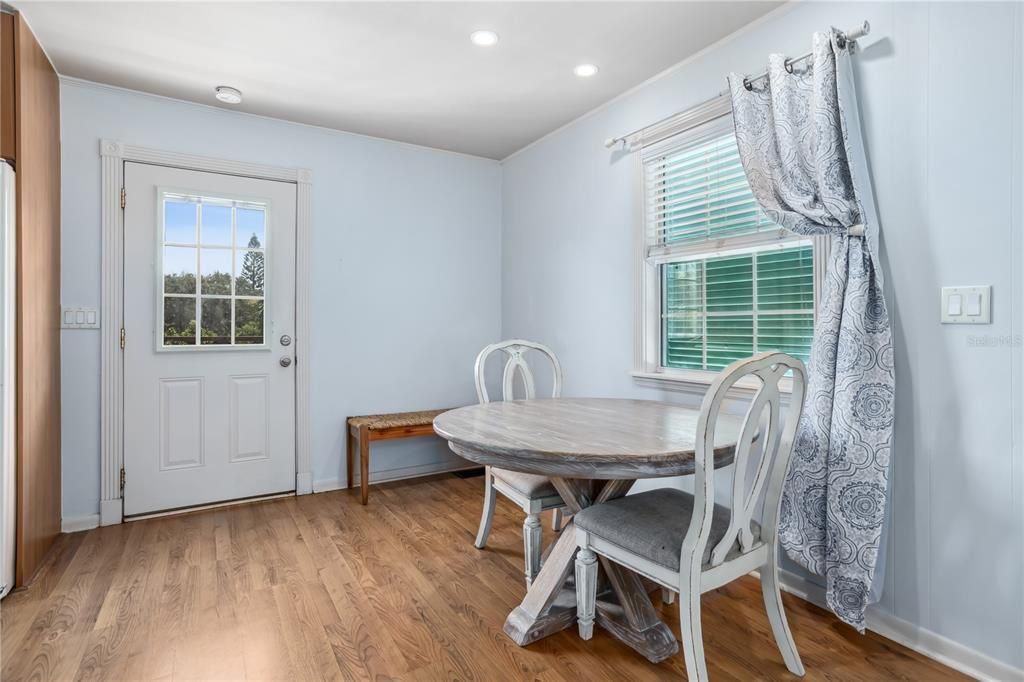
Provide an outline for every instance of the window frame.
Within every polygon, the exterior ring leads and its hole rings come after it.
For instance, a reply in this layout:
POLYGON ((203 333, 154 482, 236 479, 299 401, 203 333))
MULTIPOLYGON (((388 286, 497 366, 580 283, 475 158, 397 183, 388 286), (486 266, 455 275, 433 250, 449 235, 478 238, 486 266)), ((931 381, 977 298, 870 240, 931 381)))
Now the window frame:
MULTIPOLYGON (((814 320, 816 325, 818 314, 818 305, 823 291, 829 244, 827 237, 807 237, 794 234, 782 228, 709 242, 679 245, 653 256, 648 255, 647 185, 645 161, 654 156, 662 156, 695 144, 706 134, 706 126, 727 116, 731 120, 732 113, 731 100, 726 96, 721 96, 678 116, 678 124, 659 127, 657 136, 644 142, 642 150, 634 155, 638 222, 635 232, 635 242, 637 270, 635 301, 635 334, 633 379, 642 385, 702 395, 720 372, 715 370, 673 368, 663 366, 662 331, 662 279, 660 268, 662 264, 688 259, 707 258, 743 250, 761 250, 776 245, 783 248, 795 246, 802 242, 811 244, 813 261, 814 320)), ((757 380, 748 376, 735 385, 740 392, 757 390, 757 380)), ((785 378, 780 386, 783 391, 791 391, 791 382, 785 378)))
MULTIPOLYGON (((272 286, 270 286, 272 229, 272 203, 269 199, 225 193, 219 193, 215 196, 196 190, 164 186, 158 186, 156 190, 157 233, 155 241, 155 295, 153 340, 155 353, 207 352, 229 352, 272 351, 272 325, 270 318, 272 286), (196 249, 198 259, 203 248, 231 252, 232 261, 231 294, 208 294, 207 299, 229 300, 232 304, 231 334, 232 342, 228 344, 198 344, 164 345, 164 246, 188 246, 196 249), (166 232, 164 202, 170 197, 185 197, 202 203, 204 199, 214 202, 230 202, 233 208, 232 221, 232 245, 201 245, 201 227, 197 217, 196 230, 196 243, 192 245, 165 241, 166 232), (262 297, 235 294, 236 278, 234 271, 236 256, 250 250, 246 247, 238 247, 234 213, 234 209, 248 207, 261 207, 264 212, 264 240, 261 248, 264 256, 264 292, 262 297), (235 344, 234 305, 235 300, 262 300, 264 305, 263 324, 263 344, 235 344)), ((201 334, 201 304, 202 300, 201 283, 202 271, 197 259, 196 284, 196 294, 171 297, 186 299, 191 298, 196 301, 196 320, 197 334, 201 334)))

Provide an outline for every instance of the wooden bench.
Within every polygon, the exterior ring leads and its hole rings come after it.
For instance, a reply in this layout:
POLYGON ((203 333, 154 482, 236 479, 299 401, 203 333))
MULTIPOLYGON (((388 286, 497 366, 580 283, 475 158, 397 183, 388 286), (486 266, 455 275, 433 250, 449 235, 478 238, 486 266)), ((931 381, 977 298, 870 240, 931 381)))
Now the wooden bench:
POLYGON ((369 444, 374 441, 421 437, 435 435, 433 429, 433 418, 453 408, 445 409, 374 415, 354 416, 347 418, 348 433, 347 442, 347 486, 350 490, 353 486, 353 460, 356 441, 358 441, 361 474, 360 483, 362 504, 366 505, 368 501, 369 471, 369 444))

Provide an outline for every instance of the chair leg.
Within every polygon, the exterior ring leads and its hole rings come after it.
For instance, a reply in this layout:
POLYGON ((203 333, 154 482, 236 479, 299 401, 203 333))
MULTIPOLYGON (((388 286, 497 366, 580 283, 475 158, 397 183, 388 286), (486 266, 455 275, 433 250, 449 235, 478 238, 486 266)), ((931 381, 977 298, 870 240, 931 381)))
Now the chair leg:
POLYGON ((705 660, 701 624, 701 598, 699 589, 686 591, 685 598, 681 591, 679 602, 682 642, 688 681, 693 682, 707 682, 708 678, 705 660))
POLYGON ((492 524, 496 500, 496 493, 493 483, 492 475, 488 466, 485 473, 485 493, 484 502, 481 520, 477 536, 474 544, 476 548, 481 549, 485 548, 492 524))
POLYGON ((542 532, 539 514, 528 514, 524 521, 523 528, 525 575, 527 588, 531 586, 534 579, 540 570, 541 556, 541 544, 542 532))
POLYGON ((575 580, 577 596, 577 616, 579 637, 584 640, 590 640, 593 635, 593 626, 596 606, 597 570, 597 556, 592 550, 584 548, 579 550, 575 562, 575 580))
POLYGON ((562 527, 562 509, 554 509, 552 513, 552 530, 555 532, 560 532, 562 527))
POLYGON ((776 552, 771 552, 769 556, 769 562, 760 568, 760 578, 765 606, 775 639, 789 671, 798 676, 803 676, 805 671, 786 619, 782 602, 779 583, 776 552))
POLYGON ((662 603, 668 605, 675 603, 675 592, 667 588, 662 587, 661 592, 662 603))

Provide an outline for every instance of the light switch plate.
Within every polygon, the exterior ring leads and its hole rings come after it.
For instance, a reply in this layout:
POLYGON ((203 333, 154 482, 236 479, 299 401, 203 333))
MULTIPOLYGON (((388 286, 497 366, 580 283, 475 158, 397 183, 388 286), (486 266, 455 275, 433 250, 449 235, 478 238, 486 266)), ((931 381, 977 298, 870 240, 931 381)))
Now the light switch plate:
POLYGON ((982 286, 942 287, 941 322, 945 324, 991 324, 991 285, 982 286))
POLYGON ((61 317, 61 328, 66 329, 99 329, 100 325, 98 309, 93 307, 82 307, 66 306, 62 308, 61 317))

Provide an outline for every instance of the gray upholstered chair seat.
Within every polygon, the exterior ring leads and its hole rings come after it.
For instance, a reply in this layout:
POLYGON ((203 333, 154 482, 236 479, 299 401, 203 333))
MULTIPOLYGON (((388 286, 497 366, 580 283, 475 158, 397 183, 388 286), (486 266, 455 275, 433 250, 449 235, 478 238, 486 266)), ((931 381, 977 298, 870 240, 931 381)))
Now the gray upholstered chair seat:
POLYGON ((491 471, 493 476, 502 481, 522 494, 530 498, 539 498, 553 496, 558 494, 549 478, 543 476, 500 469, 492 467, 491 471))
MULTIPOLYGON (((695 500, 692 495, 675 489, 664 488, 620 498, 586 508, 574 517, 577 527, 637 555, 648 558, 658 564, 675 571, 679 570, 681 547, 689 526, 695 500)), ((728 508, 715 504, 710 534, 703 556, 703 565, 710 565, 711 553, 728 530, 730 515, 728 508)), ((760 525, 752 520, 751 527, 756 542, 760 537, 760 525)), ((738 542, 727 556, 727 561, 739 553, 738 542)))

